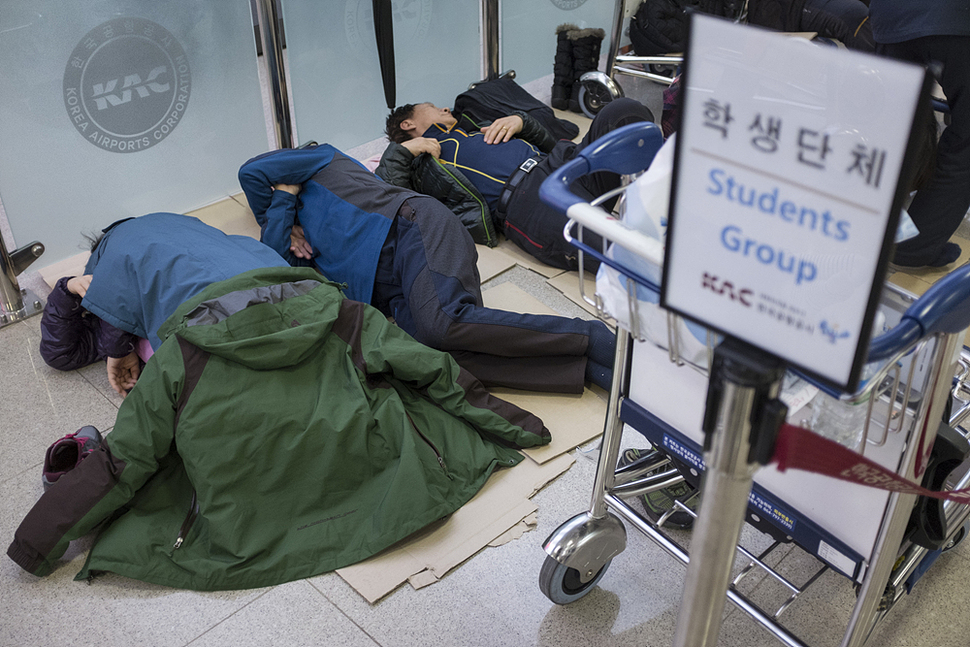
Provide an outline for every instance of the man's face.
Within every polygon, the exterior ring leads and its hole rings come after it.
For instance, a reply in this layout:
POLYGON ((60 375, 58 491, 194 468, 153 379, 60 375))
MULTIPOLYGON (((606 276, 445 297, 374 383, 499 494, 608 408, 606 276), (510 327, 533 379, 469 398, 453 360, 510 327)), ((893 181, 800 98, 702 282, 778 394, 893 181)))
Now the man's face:
MULTIPOLYGON (((404 121, 411 122, 411 127, 405 128, 411 133, 412 137, 421 137, 433 124, 442 124, 447 128, 454 126, 457 121, 448 108, 439 108, 431 103, 416 104, 411 118, 404 121)), ((406 126, 406 122, 401 125, 406 126)))

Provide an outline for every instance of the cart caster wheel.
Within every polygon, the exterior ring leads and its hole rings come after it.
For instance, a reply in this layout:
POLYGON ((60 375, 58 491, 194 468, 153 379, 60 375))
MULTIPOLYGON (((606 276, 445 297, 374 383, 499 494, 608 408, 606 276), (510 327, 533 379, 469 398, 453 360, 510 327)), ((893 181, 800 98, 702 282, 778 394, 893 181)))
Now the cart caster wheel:
POLYGON ((582 112, 590 119, 594 118, 614 97, 611 93, 608 88, 595 81, 589 81, 582 84, 579 91, 578 99, 582 112))
POLYGON ((959 545, 967 536, 970 531, 970 520, 962 526, 948 543, 942 547, 942 551, 947 551, 952 549, 959 545))
POLYGON ((596 586, 608 569, 610 562, 606 562, 600 570, 585 584, 581 582, 579 572, 560 563, 552 557, 547 556, 539 573, 539 587, 543 594, 554 603, 560 605, 566 605, 582 598, 596 586))
POLYGON ((675 77, 678 71, 678 66, 673 64, 649 64, 649 69, 652 73, 672 79, 675 77))

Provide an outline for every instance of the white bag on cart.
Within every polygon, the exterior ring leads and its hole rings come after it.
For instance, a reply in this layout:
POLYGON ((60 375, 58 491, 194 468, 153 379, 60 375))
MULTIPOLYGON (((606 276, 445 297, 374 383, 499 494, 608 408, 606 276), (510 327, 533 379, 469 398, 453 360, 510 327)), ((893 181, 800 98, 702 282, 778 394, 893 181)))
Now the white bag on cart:
MULTIPOLYGON (((671 334, 678 340, 678 353, 682 359, 705 370, 708 368, 708 332, 706 328, 678 317, 673 317, 674 327, 669 329, 668 311, 659 308, 659 294, 644 286, 630 283, 630 290, 636 289, 636 304, 631 304, 626 277, 604 263, 597 273, 597 293, 603 301, 603 308, 617 320, 618 325, 667 350, 671 334), (631 321, 630 310, 635 306, 636 324, 631 321)), ((649 168, 625 189, 625 207, 622 219, 626 226, 639 231, 663 244, 665 240, 675 148, 676 133, 668 139, 656 154, 649 168)), ((659 287, 662 271, 662 257, 653 262, 629 251, 615 243, 605 254, 659 287)))

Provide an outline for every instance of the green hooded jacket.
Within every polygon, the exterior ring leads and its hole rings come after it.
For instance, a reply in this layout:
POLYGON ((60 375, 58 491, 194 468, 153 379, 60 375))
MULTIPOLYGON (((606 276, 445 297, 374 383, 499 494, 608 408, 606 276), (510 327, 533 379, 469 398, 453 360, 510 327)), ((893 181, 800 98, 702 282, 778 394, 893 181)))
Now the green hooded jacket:
POLYGON ((551 437, 537 417, 490 395, 447 354, 419 344, 368 305, 344 299, 337 286, 306 268, 269 268, 250 271, 213 285, 181 306, 158 332, 164 341, 121 406, 115 426, 100 449, 59 480, 38 501, 19 527, 7 555, 37 576, 51 571, 69 543, 107 521, 77 579, 105 571, 172 587, 212 590, 260 587, 311 576, 363 560, 457 509, 478 491, 495 468, 516 465, 522 458, 515 448, 547 444, 551 437))

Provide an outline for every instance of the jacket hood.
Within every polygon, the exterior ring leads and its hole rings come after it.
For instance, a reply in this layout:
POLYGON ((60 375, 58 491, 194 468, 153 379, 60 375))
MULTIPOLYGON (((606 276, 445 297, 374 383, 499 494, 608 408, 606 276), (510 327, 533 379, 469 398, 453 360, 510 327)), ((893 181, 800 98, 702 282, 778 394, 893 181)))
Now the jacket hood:
POLYGON ((303 362, 326 337, 339 313, 343 297, 337 284, 327 281, 316 271, 308 268, 262 268, 213 284, 181 305, 159 329, 159 337, 166 342, 173 336, 177 336, 209 353, 257 370, 283 368, 303 362))

